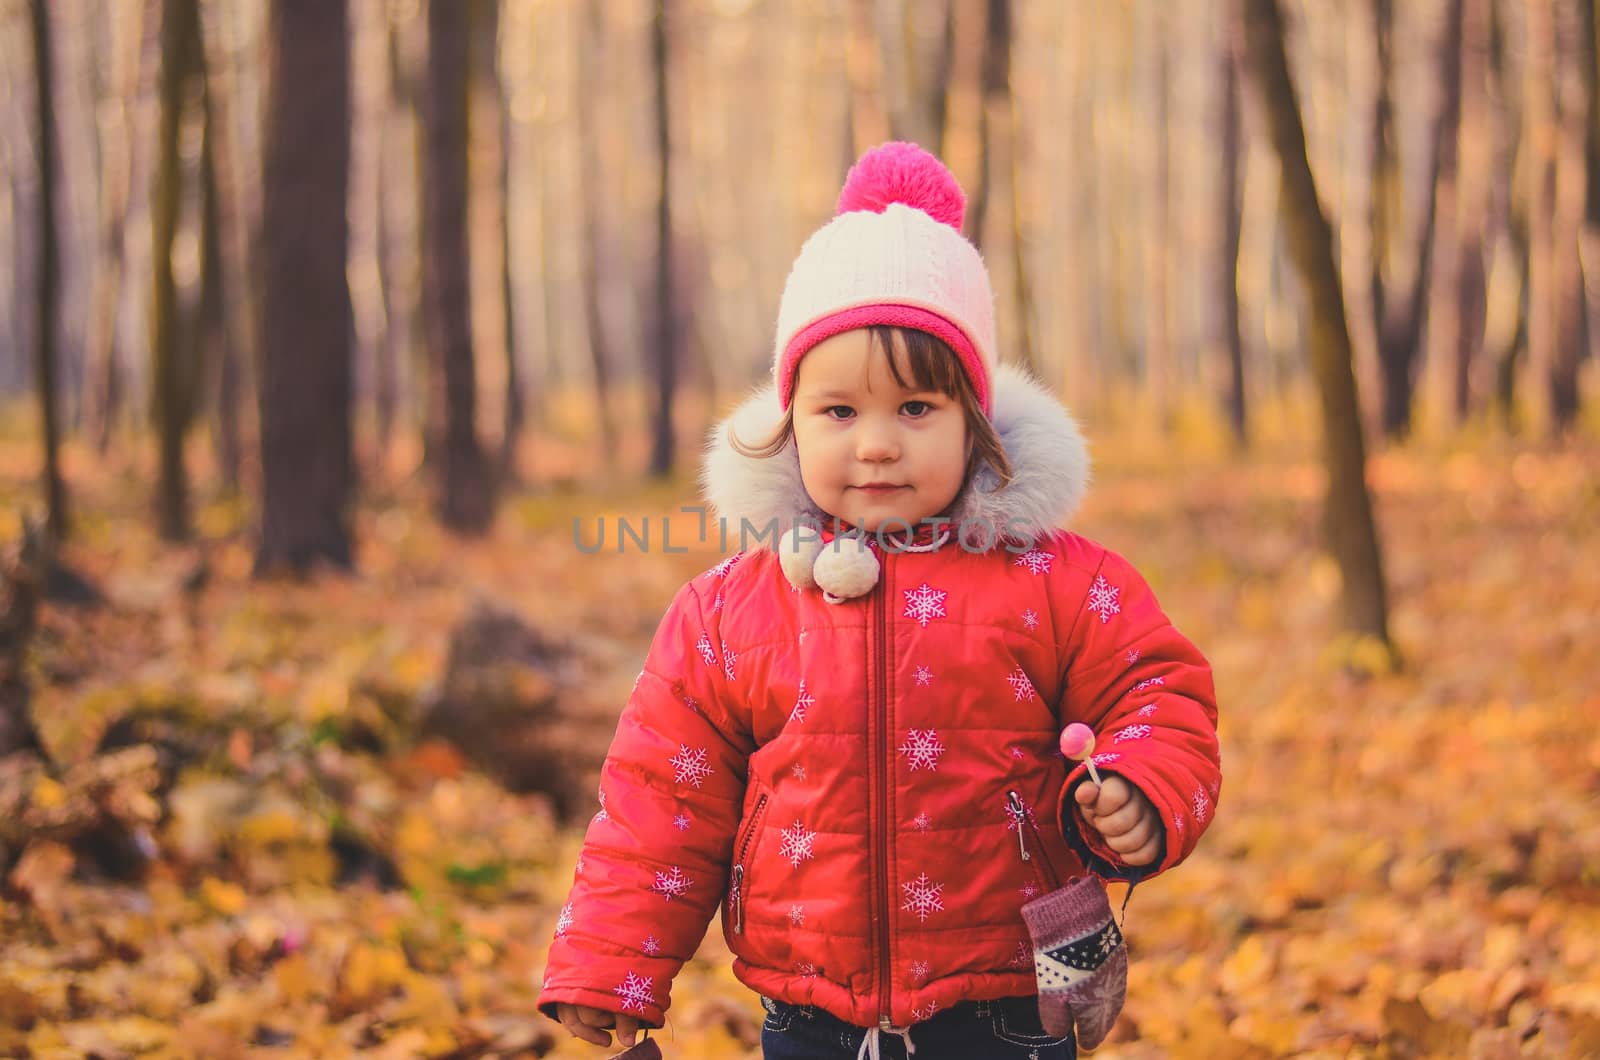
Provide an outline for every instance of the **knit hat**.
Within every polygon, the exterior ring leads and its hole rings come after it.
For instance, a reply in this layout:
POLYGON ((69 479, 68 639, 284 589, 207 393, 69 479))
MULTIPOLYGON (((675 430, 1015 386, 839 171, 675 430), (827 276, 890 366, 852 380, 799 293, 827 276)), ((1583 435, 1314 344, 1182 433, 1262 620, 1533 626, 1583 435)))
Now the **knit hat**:
POLYGON ((888 142, 865 152, 850 170, 837 204, 835 217, 808 238, 795 261, 782 293, 776 333, 773 370, 782 407, 788 409, 800 358, 812 347, 835 334, 872 325, 893 325, 926 331, 942 340, 956 353, 986 414, 993 412, 991 379, 995 363, 994 300, 990 280, 978 250, 961 234, 966 198, 954 176, 936 157, 911 142, 888 142))

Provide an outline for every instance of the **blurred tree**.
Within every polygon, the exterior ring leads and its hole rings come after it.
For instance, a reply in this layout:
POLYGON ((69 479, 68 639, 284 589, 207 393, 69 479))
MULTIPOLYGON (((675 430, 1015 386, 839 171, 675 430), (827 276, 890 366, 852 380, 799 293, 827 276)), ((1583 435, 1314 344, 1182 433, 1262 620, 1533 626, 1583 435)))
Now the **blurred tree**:
POLYGON ((153 297, 150 319, 153 386, 153 416, 158 434, 157 522, 160 535, 168 541, 186 540, 191 534, 186 471, 183 456, 185 438, 193 416, 199 367, 193 360, 194 346, 183 344, 180 328, 177 288, 172 266, 172 249, 176 234, 183 187, 183 174, 179 154, 179 136, 186 85, 201 61, 198 0, 163 0, 161 11, 160 120, 156 174, 151 201, 153 297))
POLYGON ((1547 378, 1538 384, 1547 388, 1547 426, 1554 434, 1569 431, 1576 421, 1579 404, 1578 367, 1590 344, 1580 245, 1585 221, 1587 164, 1585 155, 1592 104, 1586 67, 1593 42, 1591 0, 1553 0, 1554 85, 1556 106, 1556 127, 1550 252, 1553 258, 1549 275, 1553 287, 1554 323, 1547 378))
POLYGON ((892 134, 890 119, 884 102, 882 50, 879 44, 872 0, 845 0, 847 24, 845 32, 845 62, 850 101, 845 113, 847 127, 845 168, 869 148, 890 138, 892 134))
POLYGON ((580 188, 583 231, 580 250, 583 308, 588 336, 599 433, 597 444, 608 473, 614 470, 618 449, 618 434, 613 412, 610 382, 611 355, 601 294, 602 277, 601 256, 606 239, 602 208, 601 167, 598 140, 602 130, 595 111, 602 82, 595 68, 605 53, 605 5, 599 4, 584 5, 576 60, 580 188))
POLYGON ((1144 385, 1159 416, 1162 430, 1170 425, 1176 384, 1171 336, 1172 303, 1168 265, 1174 242, 1179 236, 1172 223, 1171 196, 1170 54, 1170 5, 1164 0, 1145 0, 1140 6, 1142 57, 1140 113, 1141 123, 1149 129, 1144 145, 1142 190, 1145 198, 1140 213, 1142 275, 1141 294, 1144 302, 1143 369, 1144 385))
POLYGON ((1381 422, 1386 436, 1399 439, 1409 432, 1413 391, 1428 305, 1427 296, 1437 235, 1440 173, 1454 131, 1459 95, 1459 74, 1454 71, 1456 33, 1442 43, 1440 52, 1442 96, 1429 141, 1429 169, 1421 193, 1420 219, 1406 228, 1405 185, 1401 172, 1393 99, 1394 67, 1394 0, 1372 0, 1377 48, 1377 91, 1373 113, 1371 298, 1377 329, 1381 390, 1381 422))
POLYGON ((977 147, 976 186, 971 195, 966 217, 966 230, 974 244, 984 251, 995 186, 1005 179, 1010 223, 1009 240, 1013 310, 1016 360, 1039 374, 1031 327, 1033 314, 1020 203, 1018 114, 1012 84, 1012 39, 1014 19, 1012 0, 986 0, 981 32, 982 50, 976 118, 977 147))
MULTIPOLYGON (((1465 268, 1458 203, 1462 190, 1461 154, 1463 131, 1463 48, 1465 0, 1446 0, 1444 17, 1438 43, 1441 99, 1437 121, 1434 209, 1437 216, 1433 269, 1429 280, 1427 344, 1431 358, 1418 349, 1419 369, 1412 374, 1412 390, 1418 389, 1424 377, 1441 378, 1458 357, 1463 321, 1459 293, 1465 268), (1449 297, 1432 298, 1433 293, 1449 292, 1449 297)), ((1408 432, 1416 399, 1408 401, 1400 434, 1408 432)))
POLYGON ((239 350, 224 334, 223 283, 219 200, 221 196, 216 160, 220 133, 209 101, 211 92, 203 51, 196 51, 202 106, 200 255, 201 263, 197 319, 190 331, 189 365, 193 366, 191 404, 198 404, 201 377, 208 375, 217 380, 214 405, 214 426, 219 478, 226 489, 237 490, 241 456, 238 418, 239 350))
POLYGON ((1483 353, 1487 309, 1486 238, 1495 180, 1493 138, 1490 116, 1489 0, 1463 0, 1461 14, 1458 72, 1461 87, 1460 116, 1457 134, 1453 279, 1445 272, 1446 287, 1441 303, 1452 317, 1445 338, 1435 347, 1445 362, 1442 366, 1444 408, 1458 426, 1470 414, 1474 368, 1483 353))
POLYGON ((1241 0, 1249 60, 1281 171, 1282 214, 1288 248, 1310 305, 1310 355, 1322 406, 1324 455, 1329 479, 1323 514, 1325 538, 1342 574, 1341 600, 1344 624, 1353 632, 1375 638, 1393 653, 1387 629, 1387 591, 1365 472, 1365 448, 1353 369, 1349 328, 1336 263, 1331 228, 1321 208, 1307 154, 1304 128, 1287 61, 1283 20, 1277 0, 1241 0))
POLYGON ((47 506, 47 531, 52 540, 64 540, 69 528, 66 492, 59 465, 59 419, 56 381, 60 266, 59 234, 57 229, 56 184, 57 131, 54 116, 53 63, 50 17, 46 0, 32 0, 29 6, 35 76, 38 211, 37 246, 35 357, 35 385, 40 406, 44 463, 43 475, 47 506))
POLYGON ((524 385, 517 355, 517 331, 511 267, 510 170, 512 139, 508 85, 500 68, 501 0, 471 0, 473 48, 469 63, 476 94, 492 111, 497 128, 496 175, 497 237, 494 243, 503 329, 506 378, 501 443, 496 462, 496 478, 505 483, 518 478, 514 458, 526 415, 524 385))
POLYGON ((1236 8, 1230 4, 1223 7, 1223 25, 1218 51, 1219 78, 1218 99, 1222 169, 1219 181, 1223 240, 1218 292, 1220 303, 1224 347, 1227 355, 1227 388, 1223 403, 1236 445, 1241 448, 1248 444, 1243 346, 1241 330, 1238 271, 1241 245, 1243 212, 1241 199, 1243 188, 1241 166, 1246 153, 1238 75, 1243 46, 1236 8))
POLYGON ((455 0, 429 0, 427 82, 425 98, 424 204, 423 233, 424 313, 431 363, 429 431, 433 436, 437 480, 436 511, 442 523, 457 532, 480 533, 487 529, 493 516, 495 486, 476 428, 476 377, 469 297, 470 270, 467 217, 468 141, 468 8, 455 0))
POLYGON ((672 184, 672 158, 670 128, 668 7, 667 0, 655 0, 652 24, 652 64, 654 79, 656 138, 659 172, 657 215, 656 292, 656 339, 653 359, 657 388, 650 473, 658 477, 668 476, 673 469, 675 436, 672 415, 678 370, 678 331, 675 320, 677 309, 673 293, 672 184))
POLYGON ((122 402, 122 380, 117 354, 117 322, 127 250, 127 221, 134 163, 132 126, 140 81, 140 63, 146 23, 144 3, 124 3, 110 8, 112 53, 98 106, 111 116, 100 123, 99 150, 99 256, 86 331, 85 431, 102 455, 109 449, 113 426, 122 402))
MULTIPOLYGON (((1519 362, 1526 359, 1529 332, 1531 252, 1527 186, 1533 153, 1523 118, 1526 101, 1517 106, 1517 85, 1512 75, 1505 12, 1500 0, 1488 0, 1489 63, 1496 95, 1503 105, 1494 108, 1499 151, 1492 189, 1495 216, 1501 224, 1499 255, 1512 257, 1518 280, 1514 303, 1501 314, 1514 322, 1501 328, 1500 341, 1493 349, 1494 400, 1501 422, 1510 428, 1516 426, 1515 387, 1519 362)), ((1495 306, 1491 303, 1485 326, 1488 331, 1495 306)))
POLYGON ((345 4, 314 0, 273 0, 270 10, 270 96, 266 110, 261 248, 262 286, 259 385, 262 478, 261 537, 255 563, 258 574, 287 567, 301 572, 321 559, 345 568, 352 562, 348 510, 354 484, 350 420, 352 308, 345 274, 348 240, 346 205, 350 144, 350 96, 349 33, 345 4))
POLYGON ((914 142, 936 152, 943 136, 953 48, 952 0, 875 0, 876 34, 880 46, 891 137, 914 142))
POLYGON ((255 238, 251 230, 248 184, 254 171, 243 161, 239 135, 239 61, 229 44, 230 35, 224 27, 227 10, 214 0, 202 3, 201 22, 204 125, 203 176, 210 197, 205 208, 210 228, 208 259, 215 262, 210 288, 217 296, 209 307, 203 292, 202 305, 218 351, 213 380, 213 436, 220 482, 226 491, 238 491, 243 452, 241 405, 246 401, 250 366, 256 364, 258 285, 253 281, 255 238))
POLYGON ((419 239, 416 227, 420 204, 416 143, 418 131, 419 79, 408 60, 402 28, 387 3, 383 4, 388 95, 381 128, 377 177, 378 212, 377 229, 378 276, 383 299, 384 335, 375 353, 375 405, 378 464, 382 466, 390 448, 401 405, 402 381, 424 358, 418 284, 419 239))

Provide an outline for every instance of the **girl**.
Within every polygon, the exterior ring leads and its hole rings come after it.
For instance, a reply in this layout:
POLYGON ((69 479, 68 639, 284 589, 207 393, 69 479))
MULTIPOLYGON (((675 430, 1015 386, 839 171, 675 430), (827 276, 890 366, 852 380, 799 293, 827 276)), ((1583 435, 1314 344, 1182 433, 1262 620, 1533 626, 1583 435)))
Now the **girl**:
POLYGON ((738 978, 763 996, 765 1057, 1073 1057, 1074 1040, 1042 1029, 1035 951, 1020 908, 1070 874, 1138 882, 1183 861, 1211 819, 1221 783, 1210 667, 1167 620, 1141 577, 1120 556, 1057 526, 1074 511, 1087 482, 1087 453, 1074 423, 1056 400, 1017 371, 996 364, 991 285, 977 250, 959 234, 965 196, 944 165, 912 144, 890 143, 865 154, 850 172, 835 216, 803 246, 782 293, 773 380, 716 430, 704 468, 704 488, 732 532, 758 541, 685 585, 663 618, 603 769, 599 802, 551 948, 539 1007, 578 1036, 602 1046, 663 1023, 673 975, 694 952, 718 903, 738 978), (1098 785, 1056 749, 1062 726, 1084 721, 1099 735, 1098 785))

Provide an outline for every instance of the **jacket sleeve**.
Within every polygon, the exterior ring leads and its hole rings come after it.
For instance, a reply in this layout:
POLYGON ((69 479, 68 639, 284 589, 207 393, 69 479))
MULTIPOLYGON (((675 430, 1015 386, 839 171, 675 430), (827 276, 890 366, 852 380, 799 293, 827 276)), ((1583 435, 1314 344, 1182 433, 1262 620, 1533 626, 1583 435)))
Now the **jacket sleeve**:
POLYGON ((1169 622, 1144 579, 1119 555, 1106 551, 1069 627, 1068 640, 1061 648, 1067 665, 1060 719, 1063 726, 1078 720, 1095 731, 1094 764, 1101 774, 1116 773, 1137 787, 1155 806, 1164 832, 1160 857, 1145 866, 1126 866, 1084 817, 1073 796, 1077 786, 1089 778, 1086 764, 1076 764, 1063 788, 1057 816, 1064 836, 1092 872, 1105 878, 1137 882, 1165 871, 1189 856, 1212 817, 1220 791, 1220 751, 1216 727, 1217 711, 1212 672, 1203 655, 1169 622))
POLYGON ((538 1008, 554 1019, 557 1003, 572 1003, 635 1016, 648 1026, 661 1027, 670 1001, 670 981, 699 945, 723 893, 753 745, 748 715, 730 692, 716 613, 707 613, 692 581, 677 594, 657 629, 643 670, 623 712, 602 770, 598 811, 589 825, 567 904, 562 908, 547 962, 538 1008))

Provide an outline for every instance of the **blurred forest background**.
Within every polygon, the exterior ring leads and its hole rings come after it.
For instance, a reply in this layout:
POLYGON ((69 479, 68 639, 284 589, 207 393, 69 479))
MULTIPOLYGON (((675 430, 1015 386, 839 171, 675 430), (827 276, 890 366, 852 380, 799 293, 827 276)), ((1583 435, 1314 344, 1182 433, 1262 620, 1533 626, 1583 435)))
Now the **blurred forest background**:
MULTIPOLYGON (((1600 35, 1594 0, 53 0, 0 3, 0 756, 0 1053, 27 1056, 589 1056, 531 1009, 608 738, 661 610, 678 584, 721 558, 695 531, 695 469, 706 428, 767 372, 779 294, 798 246, 827 217, 851 160, 886 138, 915 140, 945 158, 970 196, 966 224, 995 281, 1002 352, 1058 390, 1090 435, 1099 478, 1077 528, 1131 557, 1218 669, 1226 782, 1213 834, 1189 864, 1130 904, 1131 997, 1106 1056, 1600 1056, 1600 702, 1596 349, 1600 336, 1600 35), (577 554, 601 520, 671 518, 686 555, 577 554)), ((678 983, 668 1056, 754 1056, 760 1015, 714 930, 678 983)))

